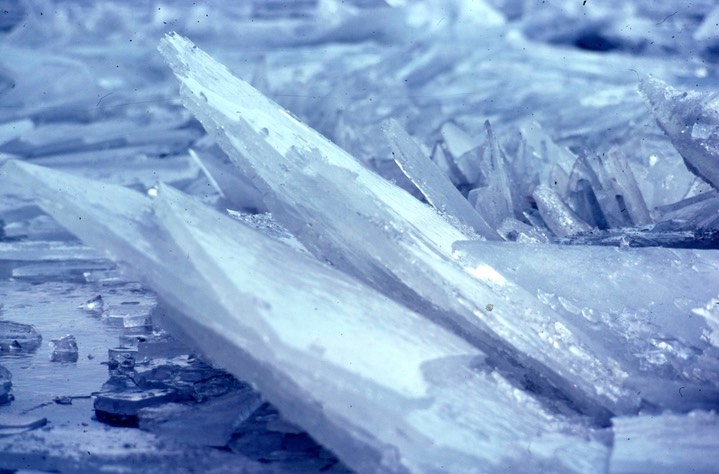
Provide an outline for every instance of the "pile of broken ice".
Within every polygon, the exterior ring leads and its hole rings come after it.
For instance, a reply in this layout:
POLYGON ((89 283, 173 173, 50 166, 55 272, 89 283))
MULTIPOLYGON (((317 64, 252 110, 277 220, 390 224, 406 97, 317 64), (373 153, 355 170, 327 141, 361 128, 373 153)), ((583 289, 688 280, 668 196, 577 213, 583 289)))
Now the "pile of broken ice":
POLYGON ((36 206, 81 240, 123 264, 157 294, 168 315, 167 327, 200 350, 206 358, 256 387, 264 398, 358 472, 668 472, 716 470, 712 455, 719 446, 719 152, 719 30, 714 2, 693 2, 692 11, 654 9, 653 2, 531 2, 456 2, 295 2, 291 14, 258 3, 197 2, 186 9, 158 4, 157 11, 119 4, 70 2, 51 12, 29 3, 0 25, 7 32, 0 48, 0 129, 2 249, 16 258, 34 251, 80 258, 61 246, 36 248, 21 239, 30 229, 52 241, 71 241, 36 206), (202 127, 178 106, 175 91, 147 44, 170 28, 188 33, 209 50, 218 38, 239 46, 216 48, 233 72, 180 34, 167 34, 158 47, 180 84, 180 99, 202 127), (82 35, 97 37, 94 48, 82 35))

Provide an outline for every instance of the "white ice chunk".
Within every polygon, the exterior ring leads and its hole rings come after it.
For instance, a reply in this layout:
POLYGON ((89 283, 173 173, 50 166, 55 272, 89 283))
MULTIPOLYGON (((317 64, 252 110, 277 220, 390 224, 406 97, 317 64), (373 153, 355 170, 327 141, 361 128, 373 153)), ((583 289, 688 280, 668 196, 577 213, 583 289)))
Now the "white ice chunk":
POLYGON ((57 219, 91 243, 104 247, 139 271, 170 308, 167 322, 184 333, 215 362, 252 383, 291 421, 307 429, 318 441, 333 449, 346 463, 358 471, 407 472, 483 472, 504 469, 540 472, 546 469, 573 472, 602 472, 606 469, 607 447, 591 438, 591 432, 546 411, 531 396, 520 391, 484 364, 484 355, 460 339, 360 283, 249 228, 162 184, 155 199, 118 187, 109 188, 116 200, 104 199, 109 186, 16 162, 6 165, 9 176, 27 185, 57 219))
POLYGON ((472 229, 486 238, 497 239, 497 234, 457 190, 447 176, 428 158, 397 121, 391 119, 383 124, 383 131, 392 148, 394 160, 406 175, 417 187, 431 205, 441 213, 472 229))
POLYGON ((505 367, 525 367, 535 382, 559 388, 582 410, 601 417, 609 411, 622 413, 635 408, 636 396, 620 388, 621 374, 614 373, 602 358, 585 351, 582 334, 574 333, 566 342, 574 348, 568 361, 566 351, 546 338, 541 331, 548 319, 558 318, 516 285, 497 286, 491 281, 473 278, 453 260, 451 244, 466 237, 433 210, 364 167, 355 159, 242 81, 186 39, 173 34, 162 41, 160 48, 179 79, 184 101, 228 155, 260 189, 273 216, 300 240, 314 255, 359 278, 370 285, 453 330, 496 357, 495 362, 505 367), (597 380, 607 381, 612 390, 597 392, 597 380), (487 303, 495 304, 493 313, 485 310, 487 303))

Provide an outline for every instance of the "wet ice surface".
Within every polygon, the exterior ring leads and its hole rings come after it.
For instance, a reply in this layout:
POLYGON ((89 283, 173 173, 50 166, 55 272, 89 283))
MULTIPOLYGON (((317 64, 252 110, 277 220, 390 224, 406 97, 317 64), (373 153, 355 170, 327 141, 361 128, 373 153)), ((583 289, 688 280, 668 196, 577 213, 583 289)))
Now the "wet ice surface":
MULTIPOLYGON (((189 350, 185 345, 157 332, 152 327, 116 324, 111 319, 120 317, 114 307, 155 308, 155 296, 134 282, 106 285, 59 282, 39 283, 5 280, 0 285, 0 297, 4 306, 0 322, 25 321, 47 340, 64 341, 54 345, 39 343, 9 352, 0 352, 0 383, 11 376, 14 401, 0 406, 0 468, 77 472, 95 472, 101 469, 112 469, 116 472, 239 472, 319 472, 345 472, 334 455, 317 444, 302 430, 282 421, 275 409, 263 402, 259 394, 227 374, 191 358, 191 365, 205 367, 202 372, 190 371, 184 377, 173 375, 172 367, 186 367, 189 350), (129 354, 138 360, 125 372, 145 388, 141 392, 131 380, 131 388, 113 381, 123 354, 129 354), (141 430, 124 427, 122 416, 135 416, 139 415, 141 430), (105 313, 97 306, 100 293, 110 305, 105 313), (76 354, 66 338, 71 331, 79 349, 76 354), (271 439, 271 443, 259 441, 248 447, 248 439, 271 439), (112 419, 98 415, 97 409, 116 416, 112 419), (265 426, 269 420, 275 420, 276 428, 265 426), (170 363, 166 357, 179 357, 178 362, 170 363)), ((25 342, 19 335, 28 335, 27 326, 3 325, 2 336, 25 342)), ((137 418, 130 425, 138 426, 137 418)))
POLYGON ((678 6, 669 2, 397 1, 195 2, 172 5, 152 2, 0 2, 0 400, 0 468, 77 472, 145 470, 149 471, 286 472, 404 471, 712 472, 719 401, 719 257, 717 53, 719 8, 710 0, 678 6))

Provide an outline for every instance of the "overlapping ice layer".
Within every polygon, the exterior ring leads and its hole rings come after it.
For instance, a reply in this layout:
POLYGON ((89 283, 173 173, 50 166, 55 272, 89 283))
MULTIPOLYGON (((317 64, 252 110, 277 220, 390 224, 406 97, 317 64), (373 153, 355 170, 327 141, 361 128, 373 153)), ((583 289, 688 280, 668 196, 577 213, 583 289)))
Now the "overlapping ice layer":
POLYGON ((194 342, 214 362, 255 384, 269 401, 358 471, 517 471, 624 472, 712 468, 696 460, 711 451, 719 389, 717 286, 719 231, 717 128, 717 7, 710 0, 679 6, 646 1, 531 2, 508 0, 354 1, 156 3, 152 2, 0 2, 7 12, 0 19, 0 161, 18 159, 0 167, 0 276, 37 282, 60 279, 84 281, 108 272, 107 256, 127 263, 161 296, 170 328, 194 342), (178 34, 162 40, 161 50, 182 85, 182 94, 154 46, 172 29, 191 38, 217 61, 178 34), (656 460, 646 455, 669 447, 673 453, 656 460))

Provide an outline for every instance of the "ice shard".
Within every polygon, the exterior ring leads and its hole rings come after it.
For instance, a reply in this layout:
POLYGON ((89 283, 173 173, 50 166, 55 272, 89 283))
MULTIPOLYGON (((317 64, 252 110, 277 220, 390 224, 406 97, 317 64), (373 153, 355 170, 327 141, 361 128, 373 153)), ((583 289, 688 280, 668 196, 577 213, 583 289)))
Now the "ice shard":
POLYGON ((683 411, 698 407, 715 408, 719 400, 719 354, 709 341, 712 325, 710 318, 702 318, 700 309, 716 295, 719 278, 719 251, 657 248, 626 248, 521 244, 467 241, 454 244, 459 257, 470 268, 482 263, 495 268, 532 293, 544 304, 565 317, 564 321, 592 335, 590 345, 597 351, 606 348, 611 359, 628 374, 625 385, 641 396, 646 406, 683 411), (590 279, 582 277, 590 267, 594 276, 590 279), (677 390, 683 386, 684 392, 681 397, 677 390))
POLYGON ((518 188, 511 180, 505 157, 495 137, 489 122, 484 123, 487 142, 465 154, 462 158, 474 161, 479 167, 480 173, 473 185, 478 186, 469 192, 468 199, 473 206, 484 216, 493 228, 499 227, 504 219, 514 216, 513 210, 514 206, 512 192, 518 188))
POLYGON ((640 84, 640 91, 658 124, 671 140, 673 145, 682 156, 688 168, 715 188, 719 190, 719 94, 713 93, 681 92, 657 79, 647 78, 640 84))
POLYGON ((566 205, 557 192, 545 185, 542 185, 537 187, 532 195, 535 201, 540 214, 548 228, 558 237, 564 237, 590 231, 591 227, 574 213, 570 207, 566 205))
POLYGON ((90 244, 101 246, 139 271, 167 304, 167 320, 217 363, 251 383, 291 421, 300 425, 357 471, 408 472, 435 472, 441 469, 459 472, 480 472, 504 469, 540 472, 548 468, 561 472, 604 472, 609 450, 585 428, 563 416, 549 412, 530 395, 520 391, 487 364, 485 355, 459 338, 348 276, 253 230, 168 187, 160 186, 154 200, 135 192, 12 161, 5 174, 33 191, 45 209, 90 244), (117 199, 104 199, 109 190, 117 199))
POLYGON ((644 200, 625 155, 618 148, 613 148, 601 155, 589 155, 587 159, 595 174, 594 192, 606 220, 611 227, 629 227, 650 224, 652 220, 644 200))
POLYGON ((623 375, 612 370, 603 358, 586 350, 583 334, 574 332, 567 340, 570 352, 554 346, 543 334, 547 319, 562 319, 537 302, 535 298, 486 265, 466 271, 453 260, 451 244, 467 236, 448 223, 432 209, 367 169, 352 157, 239 79, 188 40, 176 34, 163 39, 160 48, 179 80, 184 103, 199 119, 228 155, 262 193, 273 216, 300 240, 310 252, 457 333, 487 353, 499 370, 525 370, 523 377, 547 393, 558 390, 580 411, 605 420, 608 414, 634 412, 639 398, 621 388, 623 375), (488 303, 494 304, 494 311, 485 310, 488 303))
POLYGON ((498 239, 497 234, 457 190, 449 179, 424 153, 397 121, 391 119, 383 124, 383 131, 393 150, 394 159, 406 175, 417 187, 431 205, 441 213, 461 224, 472 229, 480 235, 490 239, 498 239))

